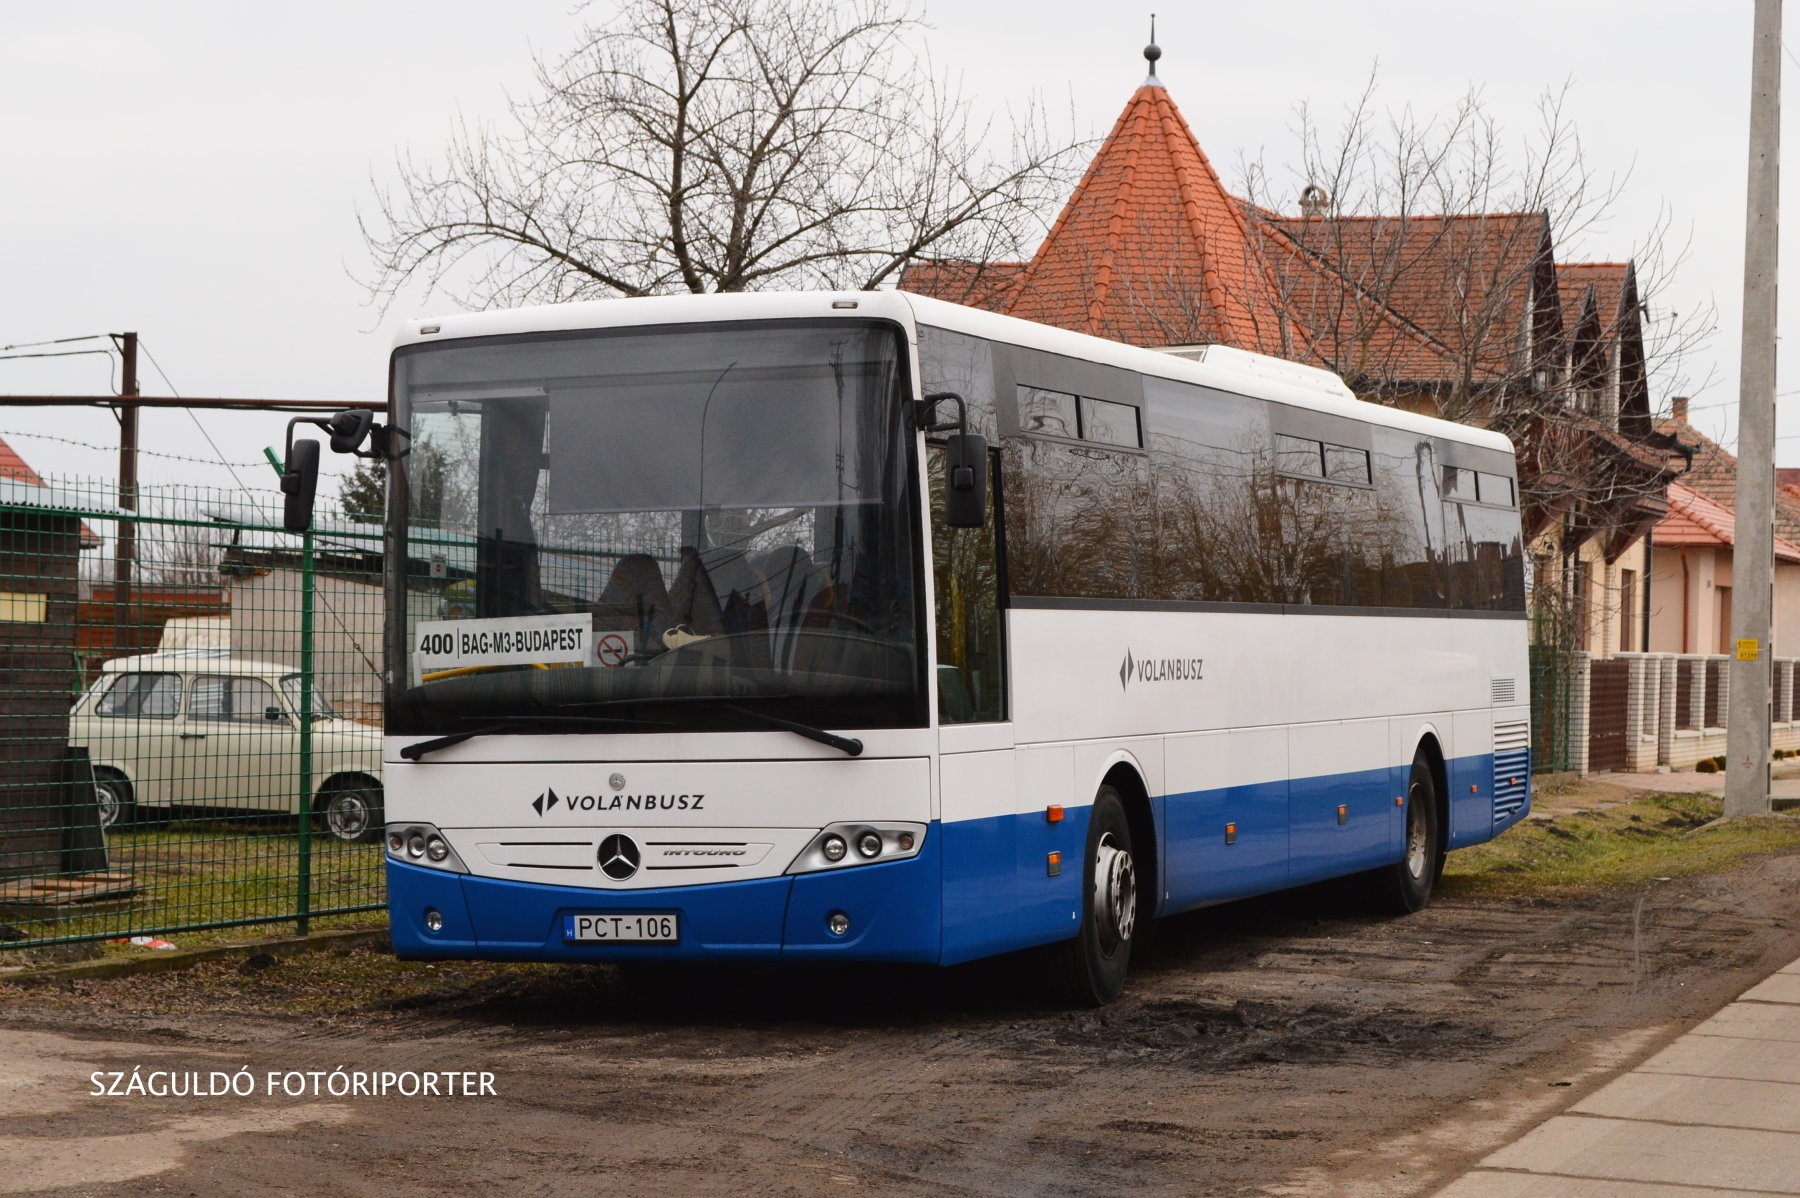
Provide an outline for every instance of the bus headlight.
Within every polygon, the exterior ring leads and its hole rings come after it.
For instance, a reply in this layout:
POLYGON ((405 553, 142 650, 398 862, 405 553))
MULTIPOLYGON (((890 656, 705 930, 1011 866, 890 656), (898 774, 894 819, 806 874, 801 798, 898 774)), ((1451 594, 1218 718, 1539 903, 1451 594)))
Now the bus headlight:
POLYGON ((926 837, 927 825, 920 823, 881 822, 877 823, 840 823, 826 827, 802 850, 785 872, 791 874, 846 868, 905 859, 919 855, 926 837), (853 855, 849 850, 852 844, 857 849, 853 855))
POLYGON ((384 840, 389 858, 411 865, 462 873, 469 872, 448 840, 436 827, 428 824, 392 824, 387 827, 384 840))

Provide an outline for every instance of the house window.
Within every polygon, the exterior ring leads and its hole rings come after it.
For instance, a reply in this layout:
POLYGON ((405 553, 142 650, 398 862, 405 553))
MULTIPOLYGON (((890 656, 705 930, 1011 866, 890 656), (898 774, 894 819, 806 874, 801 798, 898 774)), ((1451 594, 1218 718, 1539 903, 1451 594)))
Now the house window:
POLYGON ((1623 652, 1632 651, 1636 606, 1636 571, 1622 569, 1620 573, 1620 605, 1618 649, 1623 652))

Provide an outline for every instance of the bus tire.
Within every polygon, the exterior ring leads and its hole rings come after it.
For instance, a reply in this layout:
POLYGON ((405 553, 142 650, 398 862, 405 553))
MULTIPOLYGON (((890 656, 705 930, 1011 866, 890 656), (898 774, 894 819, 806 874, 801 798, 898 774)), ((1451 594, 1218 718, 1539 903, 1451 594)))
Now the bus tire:
POLYGON ((1121 798, 1114 787, 1104 784, 1097 793, 1090 815, 1083 863, 1081 926, 1077 936, 1049 947, 1046 960, 1049 986, 1058 998, 1078 1007, 1104 1006, 1120 994, 1128 971, 1138 913, 1138 898, 1130 828, 1121 798))
POLYGON ((96 804, 99 810, 99 820, 102 827, 120 830, 130 827, 135 821, 135 799, 132 784, 123 772, 107 767, 99 767, 94 770, 96 804))
POLYGON ((1373 871, 1370 877, 1371 895, 1379 909, 1396 914, 1414 914, 1428 905, 1436 882, 1441 875, 1446 855, 1432 771, 1428 761, 1421 755, 1413 762, 1404 806, 1405 834, 1402 859, 1394 865, 1373 871))

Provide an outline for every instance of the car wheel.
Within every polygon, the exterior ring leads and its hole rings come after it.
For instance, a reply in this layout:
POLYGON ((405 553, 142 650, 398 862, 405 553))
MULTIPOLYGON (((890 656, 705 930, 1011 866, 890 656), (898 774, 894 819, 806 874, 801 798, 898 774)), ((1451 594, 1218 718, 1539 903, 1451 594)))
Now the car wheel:
POLYGON ((383 807, 381 790, 364 786, 336 790, 326 794, 320 816, 326 829, 334 839, 347 843, 372 843, 381 839, 383 828, 383 807))
POLYGON ((1102 786, 1091 809, 1083 868, 1081 929, 1074 938, 1049 947, 1047 959, 1050 986, 1066 1001, 1078 1006, 1097 1007, 1111 1002, 1121 991, 1128 971, 1138 913, 1137 875, 1129 824, 1118 791, 1110 785, 1102 786))
POLYGON ((123 829, 134 823, 135 813, 134 793, 130 781, 123 775, 113 770, 95 770, 95 794, 101 827, 123 829))
POLYGON ((1402 858, 1397 864, 1373 871, 1369 876, 1371 896, 1378 908, 1396 914, 1410 914, 1421 910, 1429 903, 1435 882, 1441 874, 1445 857, 1442 832, 1440 828, 1433 776, 1428 764, 1421 756, 1413 764, 1404 806, 1405 830, 1402 858))

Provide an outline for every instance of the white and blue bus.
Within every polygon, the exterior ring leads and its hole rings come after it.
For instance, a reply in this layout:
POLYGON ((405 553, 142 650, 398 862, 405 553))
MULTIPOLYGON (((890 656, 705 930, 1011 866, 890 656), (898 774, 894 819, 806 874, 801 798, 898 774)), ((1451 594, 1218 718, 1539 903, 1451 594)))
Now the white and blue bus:
POLYGON ((386 841, 393 945, 402 957, 569 961, 905 961, 946 965, 1032 947, 1073 1002, 1104 1003, 1120 991, 1134 940, 1153 918, 1334 877, 1362 874, 1379 902, 1405 912, 1425 906, 1448 850, 1488 840, 1529 808, 1525 580, 1514 456, 1504 436, 1358 401, 1333 374, 1218 346, 1155 352, 898 292, 711 295, 619 300, 454 316, 408 324, 393 350, 387 530, 386 841))

